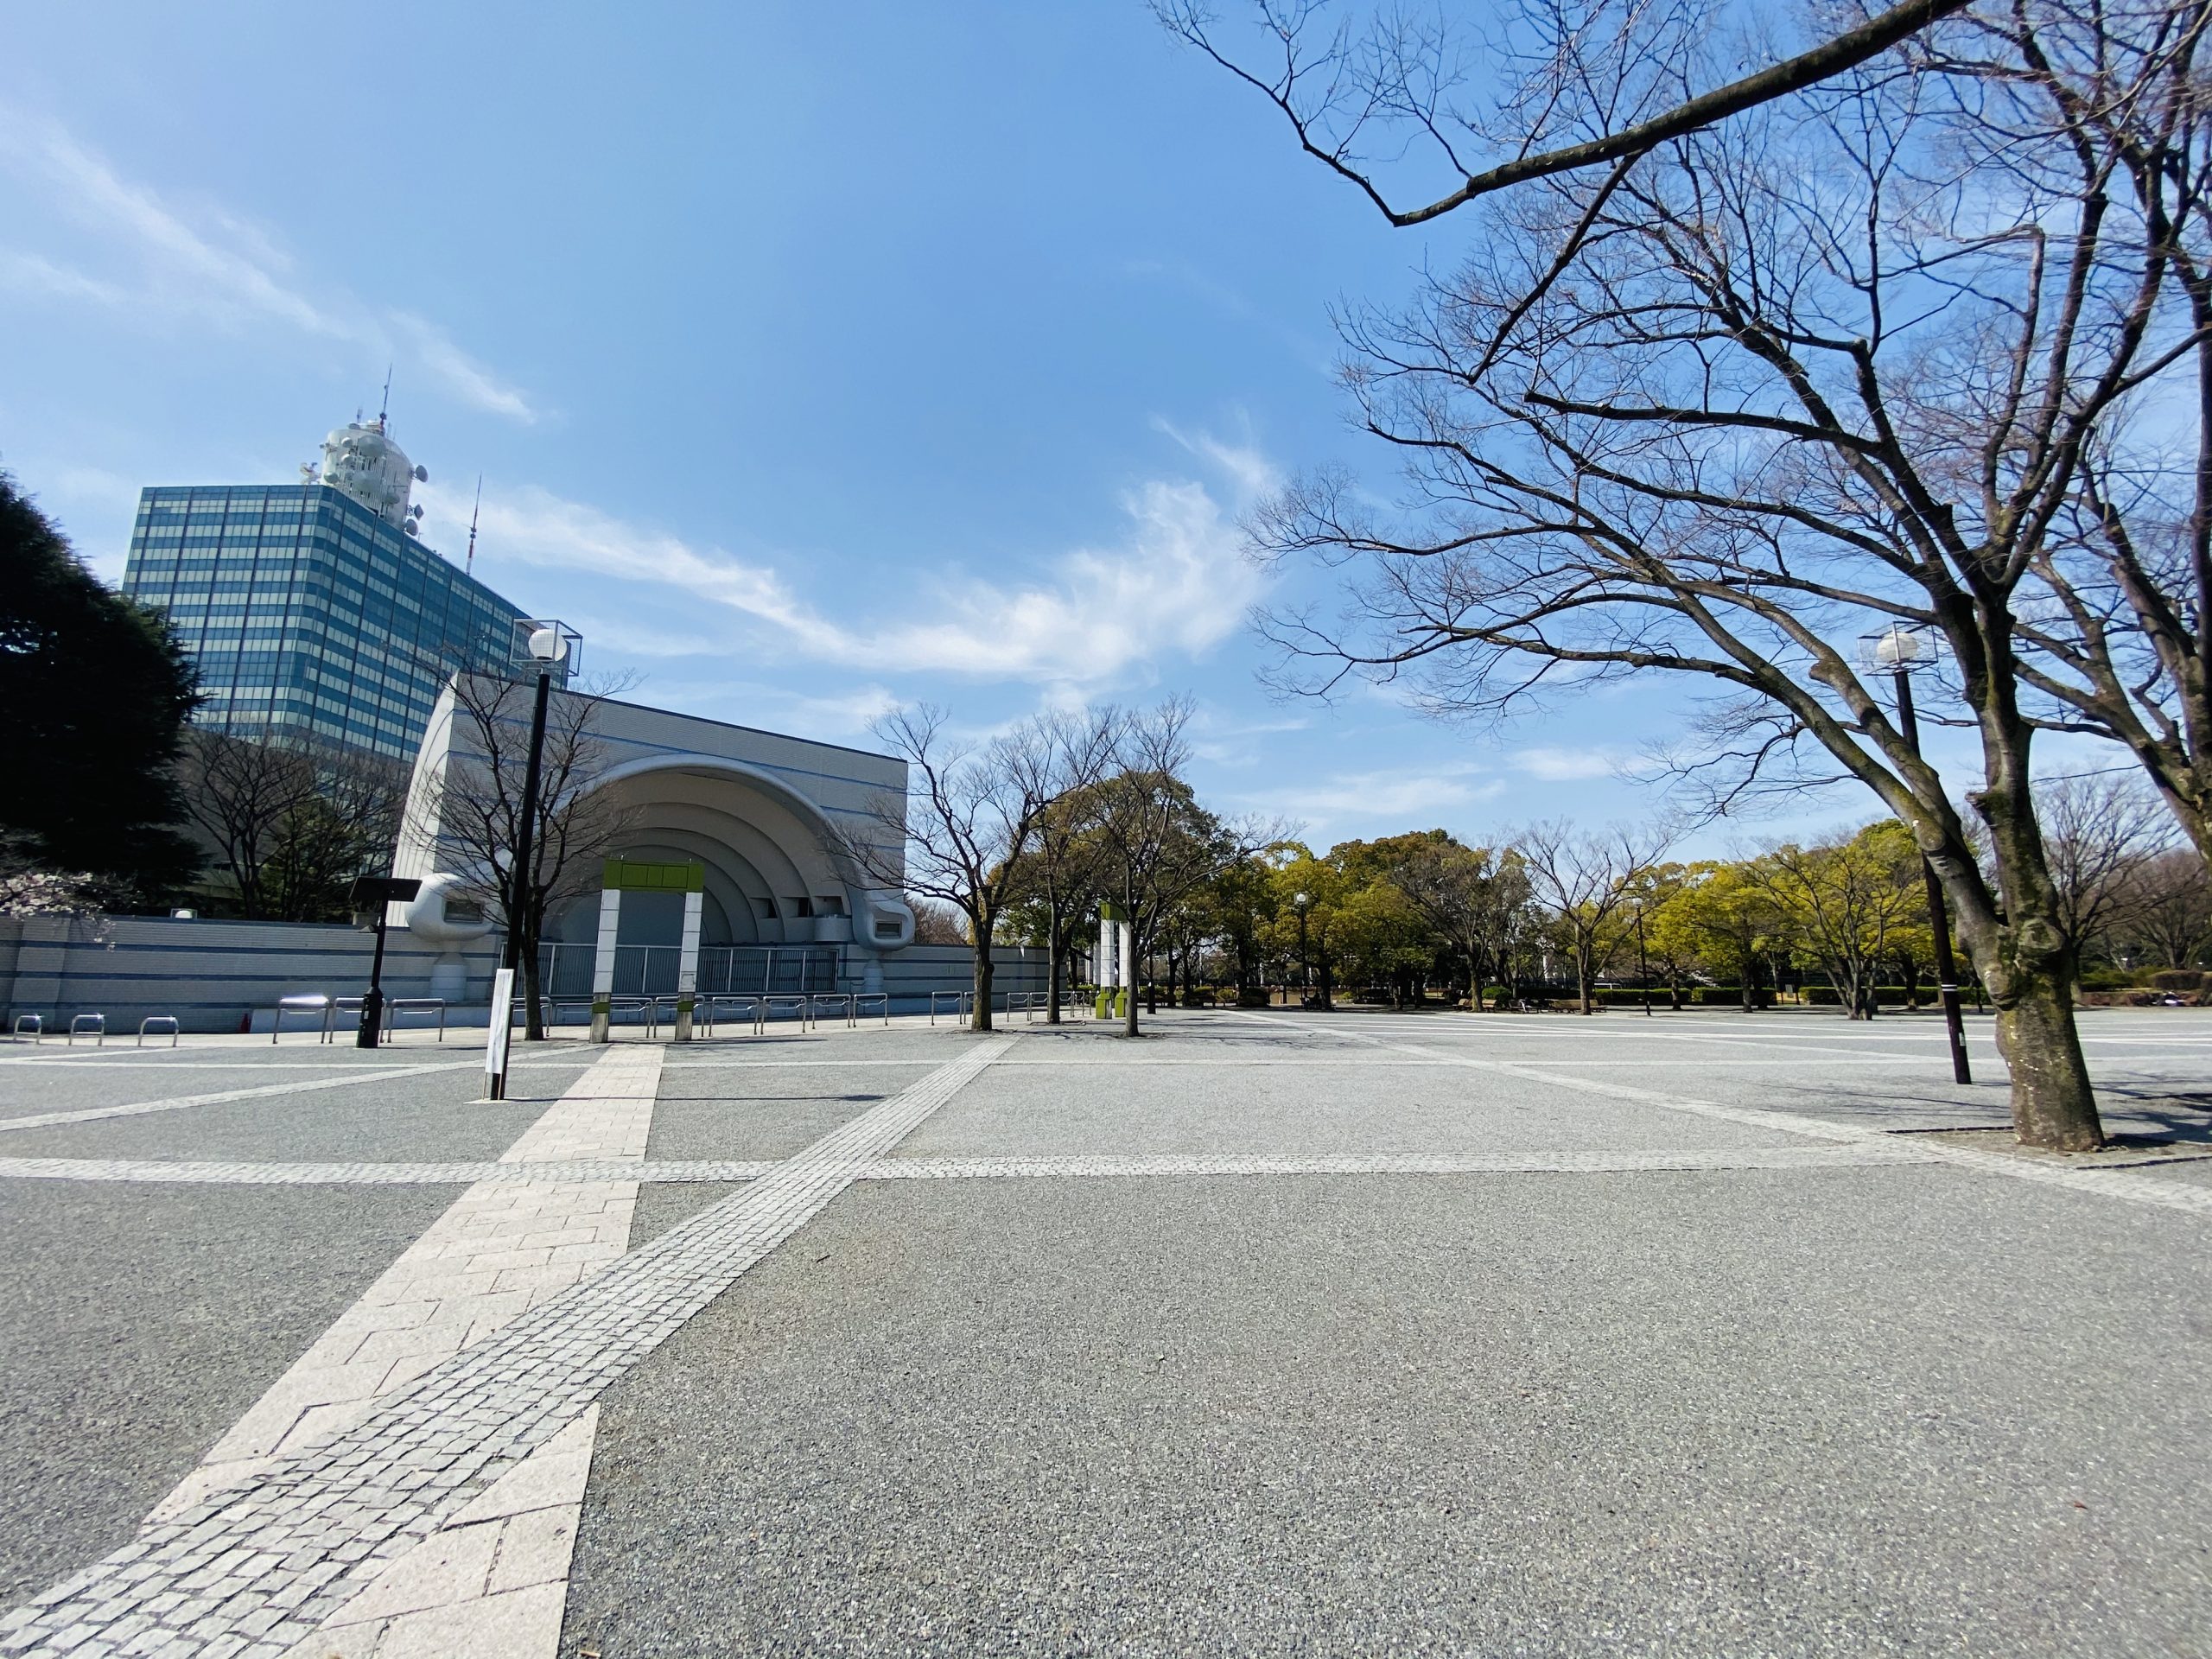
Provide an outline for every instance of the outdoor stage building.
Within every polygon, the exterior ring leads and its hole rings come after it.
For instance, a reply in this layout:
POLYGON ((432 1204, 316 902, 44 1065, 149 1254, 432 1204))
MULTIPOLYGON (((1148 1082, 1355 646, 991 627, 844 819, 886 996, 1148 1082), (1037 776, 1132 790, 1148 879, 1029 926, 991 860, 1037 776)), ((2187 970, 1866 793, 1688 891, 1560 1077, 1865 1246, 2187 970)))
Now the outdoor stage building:
MULTIPOLYGON (((584 790, 603 793, 622 829, 605 855, 621 865, 697 866, 695 948, 698 993, 883 990, 886 957, 912 944, 915 921, 895 879, 903 847, 889 828, 903 818, 907 766, 895 757, 605 699, 588 713, 594 757, 584 790), (855 845, 880 849, 856 859, 855 845)), ((479 721, 450 685, 433 709, 411 780, 394 874, 423 880, 422 896, 391 913, 421 944, 447 951, 432 993, 462 998, 463 950, 490 931, 481 915, 483 858, 447 820, 448 791, 467 791, 472 770, 481 777, 486 744, 479 721)), ((685 939, 687 893, 676 889, 621 893, 611 981, 616 995, 674 995, 685 939)), ((592 873, 548 918, 542 965, 547 990, 574 1000, 592 995, 607 892, 592 873)), ((512 756, 525 747, 530 699, 514 696, 502 705, 499 748, 512 756)))

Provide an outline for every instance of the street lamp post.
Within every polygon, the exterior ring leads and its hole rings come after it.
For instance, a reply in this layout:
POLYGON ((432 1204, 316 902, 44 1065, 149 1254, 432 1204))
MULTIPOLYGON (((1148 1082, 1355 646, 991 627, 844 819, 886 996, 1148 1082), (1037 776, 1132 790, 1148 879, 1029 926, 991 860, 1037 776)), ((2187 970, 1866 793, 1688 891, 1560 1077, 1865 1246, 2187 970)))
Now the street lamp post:
MULTIPOLYGON (((1932 864, 1923 853, 1921 860, 1933 938, 1934 954, 1955 1080, 1961 1084, 1971 1084, 1972 1077, 1963 1033, 1960 991, 1944 896, 1932 864)), ((1910 679, 1912 666, 1932 655, 1932 648, 1921 631, 1894 625, 1873 639, 1872 654, 1877 664, 1892 671, 1901 734, 1910 753, 1917 759, 1921 752, 1910 679)))
POLYGON ((1301 1005, 1310 1002, 1312 988, 1310 960, 1308 953, 1307 925, 1308 894, 1302 891, 1294 895, 1293 903, 1299 919, 1299 947, 1301 982, 1301 1005))
POLYGON ((385 952, 388 906, 392 902, 408 903, 419 896, 420 879, 358 877, 349 889, 348 902, 356 914, 372 913, 375 938, 370 983, 363 997, 356 1039, 357 1047, 374 1049, 380 1040, 385 1000, 381 988, 381 972, 385 952))
POLYGON ((533 848, 551 683, 556 671, 573 668, 578 636, 555 620, 529 620, 514 625, 521 649, 512 653, 514 660, 535 666, 537 683, 523 792, 517 816, 515 843, 511 855, 506 905, 507 926, 501 974, 493 996, 493 1026, 487 1047, 488 1096, 494 1099, 505 1098, 513 989, 527 934, 533 869, 533 848))

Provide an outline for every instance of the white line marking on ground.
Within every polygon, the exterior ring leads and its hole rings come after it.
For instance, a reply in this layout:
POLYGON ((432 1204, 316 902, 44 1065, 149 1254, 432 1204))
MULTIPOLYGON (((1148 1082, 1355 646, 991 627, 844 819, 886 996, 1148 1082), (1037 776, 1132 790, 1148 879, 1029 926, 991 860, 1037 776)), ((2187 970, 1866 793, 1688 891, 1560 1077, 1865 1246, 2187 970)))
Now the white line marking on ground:
MULTIPOLYGON (((588 1410, 600 1394, 823 1208, 1005 1050, 1012 1037, 978 1042, 919 1081, 826 1135, 759 1180, 537 1306, 379 1402, 356 1424, 289 1456, 248 1484, 216 1493, 175 1519, 151 1522, 130 1544, 0 1620, 0 1651, 52 1659, 122 1654, 126 1642, 156 1651, 279 1659, 427 1537, 465 1526, 464 1516, 588 1410)), ((557 1628, 556 1596, 546 1593, 535 1611, 557 1628)))
POLYGON ((471 1062, 442 1062, 438 1064, 353 1071, 341 1077, 277 1084, 98 1108, 0 1117, 0 1133, 46 1126, 153 1114, 244 1100, 313 1091, 373 1081, 386 1081, 436 1072, 475 1069, 471 1062))
MULTIPOLYGON (((1788 1168, 1895 1161, 1910 1155, 1884 1147, 1711 1148, 1473 1154, 1376 1152, 1333 1154, 1126 1154, 1044 1157, 938 1157, 880 1160, 861 1168, 855 1179, 866 1180, 966 1178, 1264 1175, 1319 1173, 1438 1173, 1604 1172, 1714 1167, 1788 1168)), ((0 1179, 207 1185, 572 1185, 586 1183, 683 1184, 757 1180, 779 1166, 776 1160, 568 1161, 514 1166, 474 1164, 261 1164, 149 1160, 0 1159, 0 1179)))
POLYGON ((526 1164, 482 1163, 256 1162, 146 1159, 0 1158, 0 1179, 67 1180, 101 1183, 143 1182, 201 1185, 538 1185, 588 1183, 704 1183, 751 1179, 775 1167, 776 1160, 668 1160, 658 1162, 584 1159, 526 1164))
MULTIPOLYGON (((1907 1139, 1863 1127, 1789 1113, 1729 1106, 1539 1069, 1527 1065, 1425 1049, 1338 1027, 1332 1033, 1347 1040, 1427 1054, 1473 1068, 1497 1071, 1555 1086, 1726 1122, 1845 1143, 1904 1145, 1919 1160, 1946 1163, 2024 1180, 2201 1215, 2212 1215, 2212 1188, 2196 1187, 2115 1169, 2083 1168, 2041 1163, 2026 1157, 1953 1146, 1916 1136, 1907 1139)), ((1304 1032, 1325 1029, 1277 1017, 1236 1010, 1236 1017, 1304 1032)))
POLYGON ((1592 1173, 1715 1170, 1795 1170, 1916 1161, 1910 1154, 1886 1145, 1639 1150, 1586 1153, 1559 1151, 1527 1154, 1140 1154, 1048 1157, 941 1157, 882 1160, 869 1167, 862 1179, 1095 1179, 1385 1174, 1592 1173))

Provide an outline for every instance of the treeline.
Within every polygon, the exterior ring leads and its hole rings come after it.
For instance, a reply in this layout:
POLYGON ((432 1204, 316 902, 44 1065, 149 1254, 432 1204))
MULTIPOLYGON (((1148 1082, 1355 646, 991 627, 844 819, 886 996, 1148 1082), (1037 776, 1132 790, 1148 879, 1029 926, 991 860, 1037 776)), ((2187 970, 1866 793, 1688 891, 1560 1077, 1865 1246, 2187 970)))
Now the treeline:
MULTIPOLYGON (((1568 1001, 1586 1014, 1611 1000, 1758 1007, 1787 992, 1868 1019, 1886 1001, 1916 1006, 1936 995, 1936 942, 1919 851, 1905 825, 1891 818, 1821 839, 1774 841, 1729 858, 1677 859, 1668 828, 1537 824, 1478 844, 1439 829, 1314 849, 1274 826, 1208 809, 1184 779, 1185 704, 1146 713, 1110 709, 1029 721, 980 747, 953 742, 942 712, 924 709, 893 717, 878 733, 913 769, 905 808, 885 803, 875 846, 855 850, 889 880, 900 840, 907 850, 903 877, 928 939, 1028 944, 1047 953, 1054 1003, 1080 992, 1102 903, 1131 920, 1147 1006, 1297 1000, 1325 1009, 1344 998, 1407 1005, 1433 998, 1490 1008, 1568 1001)), ((2197 964, 2212 944, 2212 888, 2204 863, 2143 786, 2123 775, 2048 782, 2036 791, 2063 925, 2092 995, 2197 964)), ((990 963, 977 952, 978 1022, 988 1023, 990 963)))

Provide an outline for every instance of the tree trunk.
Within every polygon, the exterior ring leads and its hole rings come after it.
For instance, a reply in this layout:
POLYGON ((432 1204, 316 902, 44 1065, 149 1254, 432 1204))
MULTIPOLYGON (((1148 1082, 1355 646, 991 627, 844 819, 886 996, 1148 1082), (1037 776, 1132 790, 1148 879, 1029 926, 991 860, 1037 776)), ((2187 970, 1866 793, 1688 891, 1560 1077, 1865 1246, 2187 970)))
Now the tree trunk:
MULTIPOLYGON (((2059 1151, 2093 1151, 2105 1141, 2074 1018, 2074 955, 2050 915, 2034 913, 2025 896, 2008 910, 2005 923, 1992 926, 1978 917, 1968 931, 1967 945, 1995 1011, 1996 1039, 2011 1074, 2013 1125, 2022 1144, 2059 1151)), ((2007 897, 2017 890, 2007 881, 2007 897)))
POLYGON ((1756 957, 1752 951, 1746 950, 1743 956, 1740 972, 1739 999, 1743 1014, 1751 1014, 1757 1012, 1757 984, 1758 974, 1756 957))
POLYGON ((523 920, 524 934, 520 956, 524 990, 525 1011, 525 1041, 542 1041, 545 1040, 539 964, 539 937, 543 928, 544 900, 541 895, 529 908, 523 920))
MULTIPOLYGON (((2011 1072, 2012 1120, 2024 1145, 2060 1151, 2093 1151, 2105 1141, 2075 1020, 2075 954, 2058 921, 2057 897, 2029 791, 2025 729, 2014 709, 2001 705, 1981 709, 1985 753, 1993 759, 1990 786, 1968 798, 1990 830, 1990 849, 2005 906, 2001 916, 1968 879, 1972 851, 1955 846, 1923 847, 1951 898, 1968 952, 1995 1007, 1997 1043, 2011 1072)), ((2010 692, 2009 683, 1996 682, 1999 693, 2010 692)))
POLYGON ((2071 963, 2037 969, 2024 966, 2008 972, 2005 993, 1995 992, 1997 1043, 2012 1074, 2013 1117, 2022 1143, 2067 1151, 2094 1150, 2104 1141, 2074 1017, 2071 963))
POLYGON ((971 1026, 973 1030, 984 1031, 995 1029, 991 1001, 995 970, 988 930, 971 918, 971 925, 975 931, 973 980, 974 1002, 971 1026))
POLYGON ((1586 951, 1579 947, 1575 953, 1575 961, 1578 990, 1579 1013, 1586 1017, 1594 1014, 1594 998, 1592 984, 1592 964, 1586 951))
POLYGON ((1047 1024, 1061 1023, 1062 1009, 1060 976, 1062 946, 1059 923, 1059 904, 1056 896, 1048 899, 1047 956, 1047 1024))
POLYGON ((1683 1006, 1679 967, 1670 963, 1669 967, 1669 986, 1670 1011, 1682 1011, 1683 1006))

